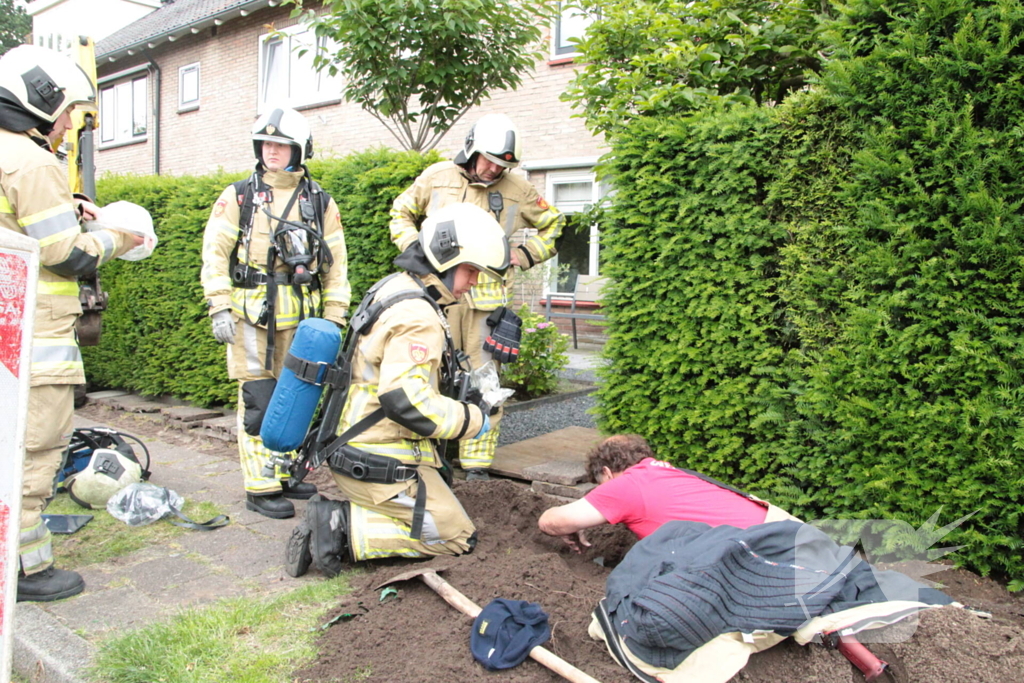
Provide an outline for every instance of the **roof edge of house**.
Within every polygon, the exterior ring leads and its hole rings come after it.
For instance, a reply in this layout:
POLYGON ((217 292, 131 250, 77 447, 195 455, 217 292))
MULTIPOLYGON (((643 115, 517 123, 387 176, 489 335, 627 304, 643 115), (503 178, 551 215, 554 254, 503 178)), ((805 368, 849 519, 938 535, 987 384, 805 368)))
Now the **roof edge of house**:
POLYGON ((244 17, 253 12, 268 7, 274 7, 282 4, 282 0, 250 0, 250 1, 215 13, 197 20, 139 40, 133 43, 96 55, 97 67, 112 63, 127 56, 132 56, 147 48, 151 49, 164 42, 173 42, 184 35, 197 33, 211 26, 219 26, 231 20, 244 17))

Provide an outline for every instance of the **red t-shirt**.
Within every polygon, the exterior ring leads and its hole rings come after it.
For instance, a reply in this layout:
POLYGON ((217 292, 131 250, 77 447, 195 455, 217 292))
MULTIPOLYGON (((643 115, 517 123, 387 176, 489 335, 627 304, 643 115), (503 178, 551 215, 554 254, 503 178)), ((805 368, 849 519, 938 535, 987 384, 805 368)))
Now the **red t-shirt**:
POLYGON ((766 507, 733 492, 686 473, 664 462, 646 458, 639 463, 627 469, 619 476, 600 485, 584 496, 611 524, 623 523, 641 539, 653 533, 665 522, 676 520, 704 522, 712 526, 725 525, 743 528, 763 523, 766 515, 766 507))

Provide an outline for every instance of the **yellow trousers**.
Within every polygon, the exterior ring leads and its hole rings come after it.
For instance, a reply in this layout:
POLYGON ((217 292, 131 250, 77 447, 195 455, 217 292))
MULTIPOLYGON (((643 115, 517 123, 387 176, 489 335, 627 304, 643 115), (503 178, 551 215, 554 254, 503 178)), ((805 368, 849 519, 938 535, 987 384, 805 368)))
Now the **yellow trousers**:
POLYGON ((265 447, 260 437, 247 434, 244 428, 245 405, 242 398, 244 384, 249 381, 279 377, 297 327, 275 331, 275 350, 270 370, 265 369, 267 338, 266 329, 247 324, 242 320, 236 320, 235 343, 227 345, 228 372, 230 378, 239 380, 238 402, 236 412, 239 455, 245 491, 256 494, 272 494, 281 491, 281 480, 287 478, 288 474, 279 468, 275 468, 275 478, 263 476, 263 467, 271 457, 285 455, 294 457, 294 453, 284 454, 277 453, 265 447))
MULTIPOLYGON (((446 314, 455 347, 462 350, 469 356, 472 369, 480 367, 493 359, 490 353, 483 350, 483 343, 492 330, 485 322, 493 311, 472 309, 465 302, 465 297, 459 302, 447 308, 446 314)), ((503 411, 500 407, 498 413, 490 417, 490 430, 482 437, 477 439, 463 440, 459 442, 460 464, 463 470, 490 467, 495 456, 503 411)), ((500 363, 494 362, 500 372, 500 363)))
POLYGON ((370 484, 336 473, 332 473, 340 491, 351 501, 349 539, 353 560, 358 561, 390 557, 407 557, 416 558, 441 555, 460 555, 471 549, 468 540, 475 532, 475 527, 460 503, 434 467, 420 466, 418 470, 426 486, 426 510, 421 538, 416 540, 410 536, 418 484, 416 480, 391 484, 370 484))
POLYGON ((74 405, 74 384, 56 384, 30 387, 22 488, 22 504, 20 520, 19 553, 21 567, 25 574, 31 574, 44 570, 53 564, 51 536, 41 517, 47 501, 53 494, 54 480, 71 437, 74 405))

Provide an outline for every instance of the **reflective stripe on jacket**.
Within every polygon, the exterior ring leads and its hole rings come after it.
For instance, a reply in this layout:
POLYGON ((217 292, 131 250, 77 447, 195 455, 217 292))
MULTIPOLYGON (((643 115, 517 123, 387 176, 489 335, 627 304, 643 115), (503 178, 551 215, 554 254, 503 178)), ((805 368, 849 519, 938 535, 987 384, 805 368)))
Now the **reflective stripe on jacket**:
MULTIPOLYGON (((439 388, 441 367, 445 344, 444 323, 432 306, 424 299, 408 299, 385 309, 373 326, 359 338, 352 360, 351 383, 337 433, 341 433, 379 407, 383 408, 387 417, 357 436, 352 445, 373 453, 394 457, 405 463, 436 466, 440 464, 428 439, 464 439, 474 437, 482 427, 483 416, 480 409, 440 395, 439 388)), ((375 301, 404 290, 420 290, 409 274, 401 273, 390 280, 376 293, 375 301)), ((433 285, 443 293, 441 305, 453 303, 453 298, 436 276, 431 275, 421 278, 426 285, 433 285)))
MULTIPOLYGON (((508 237, 522 229, 534 229, 536 233, 527 238, 524 244, 517 248, 522 269, 528 269, 551 258, 556 254, 555 243, 564 228, 565 216, 557 209, 547 204, 530 182, 518 175, 507 173, 489 187, 471 185, 462 168, 450 161, 437 163, 425 169, 412 185, 396 198, 391 209, 390 233, 392 241, 403 251, 418 239, 418 228, 424 217, 451 203, 468 203, 476 205, 494 214, 490 207, 490 194, 496 192, 502 194, 502 209, 496 218, 508 237)), ((467 295, 472 307, 482 310, 492 310, 504 304, 507 298, 505 284, 485 273, 481 273, 477 284, 467 295)))
POLYGON ((75 336, 75 321, 82 312, 77 281, 79 277, 93 274, 99 265, 129 250, 134 244, 125 233, 103 230, 83 233, 75 211, 66 173, 53 154, 39 146, 33 138, 43 138, 35 131, 17 133, 0 129, 0 226, 36 239, 40 248, 40 273, 38 282, 30 385, 85 383, 84 369, 75 336))

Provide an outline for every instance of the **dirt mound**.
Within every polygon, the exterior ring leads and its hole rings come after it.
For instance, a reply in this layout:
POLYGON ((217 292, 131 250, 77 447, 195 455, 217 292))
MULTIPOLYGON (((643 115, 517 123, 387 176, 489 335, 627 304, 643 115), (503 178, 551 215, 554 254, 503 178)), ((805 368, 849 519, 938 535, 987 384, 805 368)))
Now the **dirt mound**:
MULTIPOLYGON (((333 615, 352 614, 325 632, 319 644, 321 657, 311 666, 294 674, 294 682, 367 681, 422 683, 441 681, 494 681, 551 682, 564 680, 531 660, 509 671, 490 673, 473 660, 468 647, 471 620, 455 610, 418 579, 397 585, 398 593, 382 601, 374 587, 401 572, 418 567, 436 568, 451 585, 482 607, 496 597, 538 602, 549 615, 553 638, 544 646, 603 683, 624 683, 635 679, 612 660, 603 646, 586 635, 592 609, 603 594, 609 567, 618 562, 635 540, 625 528, 606 527, 588 536, 594 546, 585 556, 571 554, 560 541, 539 533, 535 522, 543 510, 555 503, 509 480, 467 484, 457 482, 454 489, 478 527, 480 542, 473 554, 457 558, 437 558, 425 563, 390 561, 369 565, 354 580, 354 591, 333 615)), ((997 583, 962 570, 950 570, 933 576, 956 600, 994 613, 989 621, 957 608, 925 612, 918 623, 893 626, 884 642, 871 642, 870 649, 890 664, 899 683, 1018 683, 1024 666, 1024 599, 1003 590, 997 583)), ((818 645, 802 647, 790 640, 754 657, 733 680, 755 683, 849 683, 864 680, 841 654, 818 645)))

